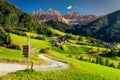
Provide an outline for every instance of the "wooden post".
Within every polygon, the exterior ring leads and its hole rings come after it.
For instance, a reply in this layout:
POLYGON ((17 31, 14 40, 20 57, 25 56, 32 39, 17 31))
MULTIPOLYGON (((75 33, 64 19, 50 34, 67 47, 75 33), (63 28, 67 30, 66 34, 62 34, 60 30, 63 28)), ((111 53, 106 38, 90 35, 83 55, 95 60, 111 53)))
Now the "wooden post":
POLYGON ((28 63, 27 67, 29 70, 30 58, 30 37, 28 35, 28 63))
POLYGON ((33 69, 33 65, 34 65, 32 61, 31 63, 31 69, 33 69))

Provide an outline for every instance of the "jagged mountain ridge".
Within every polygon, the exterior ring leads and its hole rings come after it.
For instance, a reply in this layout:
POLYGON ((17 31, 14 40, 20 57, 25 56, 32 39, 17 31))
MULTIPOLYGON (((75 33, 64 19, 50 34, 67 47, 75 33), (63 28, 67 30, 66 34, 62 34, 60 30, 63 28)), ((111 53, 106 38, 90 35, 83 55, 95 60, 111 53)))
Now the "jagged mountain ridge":
POLYGON ((52 20, 65 23, 68 24, 75 24, 84 23, 88 23, 92 21, 97 19, 98 17, 94 15, 91 14, 87 15, 82 15, 78 12, 72 12, 65 15, 62 15, 59 11, 51 9, 50 9, 46 12, 44 12, 44 11, 40 9, 39 11, 35 12, 34 12, 31 14, 39 20, 45 22, 52 20))
POLYGON ((38 12, 34 12, 31 14, 39 20, 45 22, 52 20, 65 23, 68 24, 68 21, 63 18, 60 12, 56 10, 50 9, 46 12, 44 12, 44 11, 40 9, 38 12))

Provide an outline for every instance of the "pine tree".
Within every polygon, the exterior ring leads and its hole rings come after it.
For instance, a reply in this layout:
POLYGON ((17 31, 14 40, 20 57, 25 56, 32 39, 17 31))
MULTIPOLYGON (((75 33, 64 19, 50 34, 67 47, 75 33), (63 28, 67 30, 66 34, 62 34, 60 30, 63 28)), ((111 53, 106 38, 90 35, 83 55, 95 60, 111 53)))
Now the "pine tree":
POLYGON ((92 63, 95 63, 95 61, 96 60, 92 59, 92 63))
POLYGON ((120 49, 118 52, 118 56, 120 57, 120 49))
POLYGON ((99 60, 99 64, 104 65, 104 61, 100 56, 98 62, 99 60))
POLYGON ((92 62, 91 57, 89 57, 88 61, 91 62, 92 62))
POLYGON ((105 66, 109 66, 110 64, 109 60, 107 58, 105 61, 105 66))
POLYGON ((97 57, 96 60, 96 64, 99 64, 99 57, 97 57))

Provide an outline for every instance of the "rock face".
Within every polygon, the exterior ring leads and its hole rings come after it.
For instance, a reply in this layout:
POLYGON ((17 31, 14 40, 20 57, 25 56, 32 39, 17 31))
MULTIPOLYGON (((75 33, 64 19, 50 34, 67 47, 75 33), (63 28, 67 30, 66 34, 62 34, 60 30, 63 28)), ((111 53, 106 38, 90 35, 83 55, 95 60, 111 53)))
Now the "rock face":
POLYGON ((98 18, 96 16, 91 14, 89 15, 82 15, 78 12, 72 12, 65 15, 62 15, 59 11, 51 9, 50 9, 46 12, 45 12, 41 10, 37 11, 38 12, 33 12, 32 15, 34 16, 39 20, 45 22, 51 20, 62 22, 68 24, 73 24, 86 23, 90 22, 98 18))
POLYGON ((57 21, 61 22, 68 23, 62 16, 60 12, 56 10, 50 9, 46 12, 45 12, 41 10, 40 10, 37 12, 33 12, 32 15, 34 16, 39 20, 45 22, 51 20, 57 21))
POLYGON ((96 17, 98 16, 96 16, 92 14, 86 15, 82 15, 78 12, 71 12, 73 13, 69 13, 65 15, 64 16, 65 20, 66 19, 72 24, 86 23, 88 23, 98 18, 96 17))

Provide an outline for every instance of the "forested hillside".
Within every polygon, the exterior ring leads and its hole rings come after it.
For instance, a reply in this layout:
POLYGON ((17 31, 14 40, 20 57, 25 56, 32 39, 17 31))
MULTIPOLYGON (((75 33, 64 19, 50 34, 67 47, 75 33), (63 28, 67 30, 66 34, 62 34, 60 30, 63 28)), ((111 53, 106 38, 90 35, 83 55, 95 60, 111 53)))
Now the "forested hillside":
POLYGON ((0 26, 1 26, 8 32, 15 32, 15 30, 24 31, 34 31, 38 33, 41 33, 46 34, 53 33, 47 28, 51 26, 49 26, 39 21, 34 17, 33 16, 22 11, 17 8, 17 7, 10 3, 3 0, 0 4, 0 26))
POLYGON ((109 14, 98 19, 92 22, 87 25, 84 25, 80 27, 80 25, 78 29, 74 29, 72 32, 75 34, 77 34, 87 36, 93 37, 109 42, 120 42, 120 11, 116 11, 116 12, 109 14))

